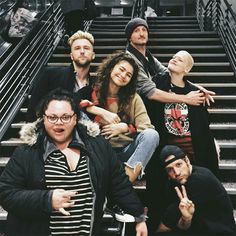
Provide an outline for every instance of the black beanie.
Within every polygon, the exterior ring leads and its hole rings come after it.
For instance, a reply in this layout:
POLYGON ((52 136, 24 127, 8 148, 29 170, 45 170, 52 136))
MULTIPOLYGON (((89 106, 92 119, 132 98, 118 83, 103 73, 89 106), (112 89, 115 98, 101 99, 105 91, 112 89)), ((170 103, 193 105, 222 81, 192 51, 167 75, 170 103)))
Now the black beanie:
POLYGON ((142 25, 143 26, 147 28, 147 29, 149 33, 149 28, 147 23, 144 19, 140 18, 133 18, 135 19, 131 19, 127 24, 125 28, 125 32, 127 39, 128 40, 129 40, 135 28, 142 25))

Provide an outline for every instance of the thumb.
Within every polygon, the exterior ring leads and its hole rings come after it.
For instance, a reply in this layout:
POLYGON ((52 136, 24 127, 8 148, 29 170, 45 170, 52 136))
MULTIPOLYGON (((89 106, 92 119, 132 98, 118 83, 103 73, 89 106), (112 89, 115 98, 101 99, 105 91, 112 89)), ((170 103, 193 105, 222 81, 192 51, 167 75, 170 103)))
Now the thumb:
POLYGON ((59 212, 60 212, 64 215, 69 216, 70 214, 67 210, 66 212, 64 208, 59 208, 59 212))

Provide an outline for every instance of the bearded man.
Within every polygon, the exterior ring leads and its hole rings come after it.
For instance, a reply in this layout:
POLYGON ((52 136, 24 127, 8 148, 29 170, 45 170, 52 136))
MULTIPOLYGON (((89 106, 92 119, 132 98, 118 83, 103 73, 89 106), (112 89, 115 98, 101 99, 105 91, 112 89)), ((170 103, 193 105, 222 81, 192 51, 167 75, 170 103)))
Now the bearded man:
POLYGON ((92 85, 92 83, 89 72, 91 63, 95 56, 93 47, 94 43, 94 38, 92 34, 85 32, 79 30, 68 39, 68 43, 71 49, 70 56, 72 63, 68 66, 45 67, 34 85, 31 95, 27 113, 27 121, 32 121, 36 120, 37 116, 37 108, 41 99, 52 90, 56 88, 62 88, 67 90, 71 92, 76 92, 83 87, 88 85, 92 85))

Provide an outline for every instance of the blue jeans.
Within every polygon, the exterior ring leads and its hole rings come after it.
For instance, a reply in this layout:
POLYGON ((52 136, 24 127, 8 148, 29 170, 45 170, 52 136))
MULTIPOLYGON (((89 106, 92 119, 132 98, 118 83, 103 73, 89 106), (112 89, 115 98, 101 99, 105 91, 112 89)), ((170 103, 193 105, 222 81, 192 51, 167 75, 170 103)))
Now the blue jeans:
POLYGON ((136 136, 133 142, 132 142, 124 148, 123 147, 122 152, 128 154, 129 158, 125 164, 133 169, 139 164, 143 165, 142 166, 142 168, 141 177, 144 173, 144 170, 147 164, 151 158, 154 152, 159 144, 159 135, 157 131, 153 129, 147 128, 136 136))

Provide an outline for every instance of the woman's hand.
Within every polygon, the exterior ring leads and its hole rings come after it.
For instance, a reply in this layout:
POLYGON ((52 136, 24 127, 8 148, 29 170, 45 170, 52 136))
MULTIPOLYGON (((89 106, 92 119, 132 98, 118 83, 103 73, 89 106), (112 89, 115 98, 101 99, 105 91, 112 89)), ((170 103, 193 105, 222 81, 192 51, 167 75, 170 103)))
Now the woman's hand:
POLYGON ((118 115, 115 113, 105 110, 104 110, 101 115, 102 119, 107 123, 110 124, 116 124, 120 122, 121 121, 118 115))
POLYGON ((59 211, 64 215, 70 215, 70 213, 63 208, 73 207, 72 206, 74 205, 74 201, 71 200, 71 197, 76 195, 76 192, 72 191, 67 191, 63 189, 55 189, 54 191, 53 189, 52 200, 52 208, 59 211))
POLYGON ((104 135, 106 139, 109 139, 122 133, 125 133, 129 131, 129 128, 127 124, 122 122, 121 123, 115 124, 109 124, 102 127, 102 130, 101 134, 104 135))

